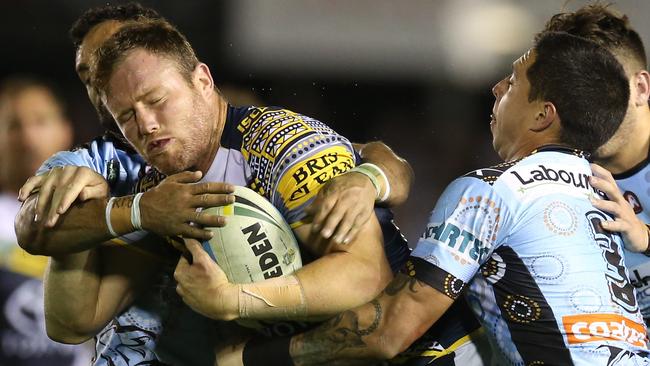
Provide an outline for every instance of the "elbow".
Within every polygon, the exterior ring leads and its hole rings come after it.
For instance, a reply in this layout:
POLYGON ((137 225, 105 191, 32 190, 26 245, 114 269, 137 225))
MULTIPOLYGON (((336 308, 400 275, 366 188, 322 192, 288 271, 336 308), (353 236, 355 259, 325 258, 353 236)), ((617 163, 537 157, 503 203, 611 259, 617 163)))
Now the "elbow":
POLYGON ((359 294, 361 298, 359 303, 353 306, 358 306, 364 304, 376 298, 385 288, 392 279, 392 273, 388 264, 384 266, 378 264, 379 261, 370 262, 368 261, 363 262, 356 271, 357 277, 353 288, 359 289, 359 294))
POLYGON ((367 340, 371 353, 371 358, 378 360, 391 360, 407 349, 412 342, 410 338, 403 334, 396 334, 390 329, 386 329, 386 327, 381 327, 374 338, 367 340))
POLYGON ((18 244, 21 248, 30 254, 35 255, 45 255, 43 249, 45 245, 44 239, 46 235, 40 235, 40 231, 38 225, 34 223, 30 216, 31 216, 28 210, 22 209, 21 210, 16 217, 14 223, 14 227, 18 244))
POLYGON ((63 326, 56 322, 46 321, 46 331, 49 338, 54 341, 59 343, 68 344, 80 344, 92 338, 96 333, 92 332, 83 331, 83 329, 72 326, 63 326))

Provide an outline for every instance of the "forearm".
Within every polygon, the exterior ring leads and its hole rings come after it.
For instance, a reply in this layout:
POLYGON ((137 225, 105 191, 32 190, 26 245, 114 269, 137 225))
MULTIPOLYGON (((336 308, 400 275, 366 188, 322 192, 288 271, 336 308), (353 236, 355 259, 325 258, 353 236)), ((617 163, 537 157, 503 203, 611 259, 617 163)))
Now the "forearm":
MULTIPOLYGON (((238 285, 231 288, 232 293, 224 298, 239 299, 238 303, 232 303, 225 308, 238 308, 230 314, 234 317, 261 319, 308 319, 313 320, 327 318, 346 310, 370 301, 385 287, 393 276, 384 254, 380 236, 381 232, 376 220, 371 220, 359 236, 364 242, 346 246, 346 250, 333 251, 310 263, 290 276, 266 280, 258 283, 238 285)), ((310 230, 308 227, 301 227, 296 230, 299 236, 310 230)), ((225 299, 222 301, 234 301, 225 299)))
POLYGON ((134 300, 137 289, 146 284, 158 263, 123 247, 103 247, 79 253, 52 258, 44 281, 46 323, 49 337, 64 343, 79 343, 93 336, 113 318, 127 307, 134 300))
MULTIPOLYGON (((15 219, 15 227, 19 245, 30 254, 54 256, 76 253, 97 247, 98 244, 113 238, 107 228, 105 216, 106 199, 97 199, 77 203, 70 207, 66 213, 62 215, 57 225, 52 228, 45 227, 42 222, 35 221, 36 196, 32 195, 26 200, 15 219)), ((120 234, 130 231, 125 228, 120 228, 120 234)))
POLYGON ((364 145, 355 145, 363 161, 379 166, 386 175, 390 186, 390 193, 387 200, 384 203, 389 206, 396 206, 405 202, 409 194, 414 175, 411 166, 407 161, 396 154, 386 145, 380 142, 372 142, 364 145))
POLYGON ((44 294, 46 329, 49 337, 58 342, 73 344, 81 343, 96 334, 97 329, 92 326, 96 313, 100 277, 98 273, 97 253, 94 249, 74 254, 52 258, 44 279, 44 294))
POLYGON ((367 359, 391 359, 404 350, 427 330, 446 310, 453 303, 450 298, 412 278, 399 274, 378 298, 365 305, 345 312, 312 331, 292 337, 290 345, 290 354, 296 366, 311 365, 352 364, 354 360, 367 359))

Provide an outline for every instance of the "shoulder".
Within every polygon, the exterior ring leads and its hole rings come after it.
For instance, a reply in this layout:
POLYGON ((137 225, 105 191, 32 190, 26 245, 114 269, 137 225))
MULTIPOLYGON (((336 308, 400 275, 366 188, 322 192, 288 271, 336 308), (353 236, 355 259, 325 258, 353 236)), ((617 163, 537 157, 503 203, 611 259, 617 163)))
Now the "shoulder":
POLYGON ((469 172, 462 176, 463 177, 474 178, 482 181, 486 183, 491 186, 502 176, 504 172, 516 166, 521 160, 515 160, 517 161, 507 162, 501 163, 490 167, 478 169, 469 172))

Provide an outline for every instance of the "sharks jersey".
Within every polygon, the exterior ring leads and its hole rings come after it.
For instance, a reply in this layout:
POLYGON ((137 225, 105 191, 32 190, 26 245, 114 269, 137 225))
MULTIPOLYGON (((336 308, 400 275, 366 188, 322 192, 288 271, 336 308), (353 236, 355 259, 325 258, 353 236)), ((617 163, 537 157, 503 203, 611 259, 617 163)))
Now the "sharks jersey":
POLYGON ((599 197, 589 184, 588 177, 591 173, 588 161, 576 151, 550 145, 521 160, 475 171, 454 181, 444 192, 432 213, 427 227, 406 267, 408 273, 454 299, 463 293, 467 283, 472 281, 467 292, 470 305, 478 316, 491 342, 499 365, 647 365, 646 331, 624 262, 622 242, 619 237, 603 230, 599 222, 611 218, 592 207, 588 197, 599 197))
MULTIPOLYGON (((646 160, 629 171, 618 175, 614 175, 618 186, 624 197, 630 204, 639 219, 650 225, 650 161, 646 160)), ((638 303, 642 314, 647 324, 650 323, 650 258, 640 253, 635 253, 627 251, 625 253, 627 265, 632 283, 636 289, 638 303)))

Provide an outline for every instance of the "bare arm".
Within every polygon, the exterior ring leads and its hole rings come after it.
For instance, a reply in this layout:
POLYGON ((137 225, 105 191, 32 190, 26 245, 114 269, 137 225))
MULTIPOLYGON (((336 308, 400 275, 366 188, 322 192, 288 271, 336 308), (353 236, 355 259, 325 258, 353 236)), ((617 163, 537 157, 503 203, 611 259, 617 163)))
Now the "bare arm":
POLYGON ((74 254, 52 257, 44 280, 46 327, 49 337, 56 341, 75 344, 80 343, 92 337, 114 317, 132 303, 138 290, 148 283, 159 262, 150 257, 135 252, 124 247, 106 246, 74 254))
POLYGON ((295 319, 299 318, 320 319, 367 302, 376 296, 392 278, 392 272, 385 257, 379 225, 374 215, 364 226, 354 245, 342 247, 331 241, 327 242, 312 240, 309 225, 303 225, 295 231, 300 240, 308 245, 310 249, 322 257, 306 265, 291 276, 275 278, 256 283, 238 285, 229 283, 224 273, 218 266, 202 249, 198 243, 187 243, 193 258, 191 266, 185 258, 181 258, 174 274, 179 284, 177 290, 185 302, 196 311, 206 316, 216 319, 232 320, 241 317, 259 319, 295 319))
POLYGON ((74 205, 60 218, 57 226, 53 228, 48 228, 41 222, 35 222, 35 214, 37 199, 37 195, 31 195, 23 204, 15 220, 15 227, 18 243, 22 248, 31 254, 38 255, 58 255, 83 251, 92 248, 105 241, 111 239, 105 222, 104 213, 107 199, 97 199, 79 203, 74 205))
POLYGON ((290 344, 290 354, 296 366, 328 364, 335 360, 348 359, 390 359, 405 349, 425 332, 451 305, 453 300, 431 287, 413 278, 402 275, 398 275, 378 298, 363 306, 343 313, 312 331, 294 336, 290 344))
MULTIPOLYGON (((218 206, 232 202, 233 186, 222 183, 194 183, 202 177, 195 172, 184 172, 166 178, 159 185, 144 193, 140 202, 143 229, 162 235, 181 235, 205 240, 211 237, 212 232, 189 225, 190 221, 201 225, 217 227, 224 224, 223 218, 197 212, 195 208, 218 206)), ((43 220, 35 221, 35 214, 43 208, 37 208, 37 194, 33 194, 25 202, 16 218, 15 225, 19 245, 31 254, 42 255, 57 255, 74 253, 93 248, 112 237, 108 230, 105 217, 107 198, 90 200, 74 204, 65 212, 61 212, 56 225, 50 228, 43 220)), ((111 218, 114 230, 121 235, 134 231, 130 218, 133 196, 119 197, 114 201, 111 218)))

